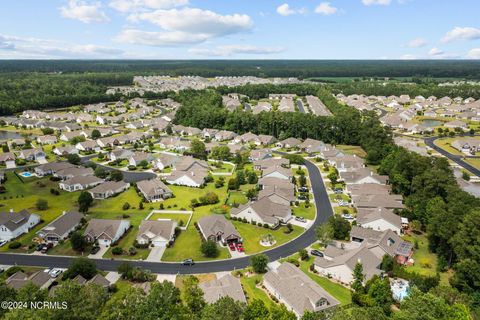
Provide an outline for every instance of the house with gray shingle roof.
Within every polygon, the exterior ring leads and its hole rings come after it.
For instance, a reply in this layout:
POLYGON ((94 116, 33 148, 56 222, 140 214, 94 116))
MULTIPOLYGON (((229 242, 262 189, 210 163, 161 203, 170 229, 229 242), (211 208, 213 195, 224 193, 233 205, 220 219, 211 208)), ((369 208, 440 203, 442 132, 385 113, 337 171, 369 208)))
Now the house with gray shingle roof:
POLYGON ((165 220, 145 220, 141 222, 137 236, 136 241, 140 244, 150 244, 155 247, 164 247, 173 242, 175 238, 175 229, 177 226, 177 222, 173 220, 167 219, 165 220))
POLYGON ((130 222, 127 220, 99 219, 91 219, 89 222, 84 234, 87 241, 92 242, 98 241, 99 244, 104 245, 110 245, 120 239, 130 227, 130 222))
POLYGON ((231 222, 226 219, 223 215, 211 215, 202 217, 197 223, 200 232, 205 240, 211 240, 216 242, 220 242, 224 245, 231 241, 236 242, 241 242, 242 238, 231 222))
POLYGON ((276 268, 266 273, 263 280, 263 284, 268 292, 275 297, 291 311, 295 313, 300 319, 306 311, 316 312, 330 308, 340 304, 339 302, 324 289, 299 269, 292 264, 285 262, 276 268))
POLYGON ((11 210, 7 212, 0 212, 0 240, 3 241, 4 240, 9 241, 21 235, 21 234, 28 233, 31 228, 32 228, 40 222, 40 216, 31 213, 26 210, 22 210, 16 213, 11 210))
POLYGON ((43 228, 37 232, 37 235, 44 240, 48 242, 57 242, 66 239, 73 230, 80 224, 83 214, 76 211, 68 211, 70 212, 65 212, 56 219, 43 228))
POLYGON ((239 219, 245 219, 250 222, 254 221, 263 224, 267 224, 272 227, 277 227, 281 223, 287 223, 292 217, 292 212, 290 206, 274 202, 267 197, 265 197, 257 201, 251 201, 244 205, 242 205, 237 208, 232 208, 231 212, 231 216, 237 217, 239 219))
POLYGON ((146 201, 151 202, 155 202, 163 200, 168 198, 173 195, 172 191, 158 178, 154 178, 156 179, 137 181, 137 187, 140 193, 142 194, 146 201))
POLYGON ((229 297, 236 301, 246 303, 246 299, 240 280, 230 274, 227 274, 222 277, 200 283, 199 286, 204 294, 204 298, 207 303, 214 303, 218 300, 223 297, 229 297))
POLYGON ((104 199, 108 198, 125 191, 130 187, 130 184, 126 182, 122 181, 107 181, 105 182, 100 184, 96 186, 88 191, 92 196, 95 199, 104 199))
POLYGON ((88 176, 75 176, 59 183, 59 188, 66 191, 71 192, 82 190, 84 190, 95 186, 103 182, 103 180, 97 177, 90 175, 86 175, 88 176))

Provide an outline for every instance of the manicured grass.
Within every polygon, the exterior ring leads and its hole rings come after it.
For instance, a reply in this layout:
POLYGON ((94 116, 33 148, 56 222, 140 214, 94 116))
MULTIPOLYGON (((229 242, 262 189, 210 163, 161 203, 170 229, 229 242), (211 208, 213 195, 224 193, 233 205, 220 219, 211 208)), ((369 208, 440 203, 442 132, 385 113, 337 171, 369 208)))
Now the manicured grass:
POLYGON ((310 204, 308 208, 305 207, 305 203, 303 202, 298 205, 300 206, 295 207, 292 209, 295 216, 304 217, 305 219, 314 220, 316 212, 315 205, 311 203, 310 204))
POLYGON ((348 214, 352 214, 355 215, 355 209, 352 207, 343 207, 337 206, 332 208, 336 214, 343 214, 346 209, 348 212, 348 214))
POLYGON ((281 227, 276 230, 273 230, 257 226, 247 223, 231 220, 235 227, 242 237, 245 251, 247 254, 251 254, 266 250, 275 247, 295 238, 301 234, 304 229, 300 227, 294 225, 291 233, 287 234, 283 233, 286 227, 281 227), (271 247, 265 247, 260 244, 260 241, 264 235, 269 234, 269 233, 273 235, 276 241, 275 245, 271 247))
POLYGON ((428 246, 428 240, 425 234, 419 235, 405 235, 404 239, 414 244, 416 239, 418 243, 418 249, 414 249, 413 259, 415 260, 414 265, 406 266, 407 271, 416 272, 423 275, 433 276, 436 274, 437 260, 437 256, 429 251, 428 246))
POLYGON ((234 168, 234 166, 230 164, 226 163, 222 163, 222 165, 220 166, 215 166, 216 162, 212 161, 209 161, 209 164, 211 168, 212 172, 224 173, 231 172, 234 168))
POLYGON ((434 144, 441 148, 450 153, 456 155, 464 155, 464 154, 451 146, 451 143, 454 143, 452 142, 461 138, 459 137, 453 137, 449 138, 444 138, 435 140, 434 144))
POLYGON ((261 283, 262 279, 262 275, 255 275, 249 277, 241 276, 240 280, 244 290, 247 298, 247 303, 251 303, 253 300, 257 299, 263 301, 268 308, 276 304, 269 297, 266 292, 256 286, 256 281, 261 283))
POLYGON ((119 241, 117 246, 124 250, 123 254, 119 255, 113 255, 112 250, 115 246, 110 247, 103 257, 106 258, 111 258, 139 260, 144 260, 147 258, 151 248, 140 249, 136 247, 136 254, 131 256, 128 252, 128 249, 133 246, 138 233, 138 226, 133 226, 119 241))
POLYGON ((329 194, 329 197, 332 202, 338 202, 334 200, 339 200, 350 201, 350 199, 346 194, 342 193, 340 194, 329 194))
POLYGON ((466 158, 463 160, 476 168, 480 170, 480 158, 466 158))
POLYGON ((151 220, 168 219, 173 220, 178 222, 176 223, 180 223, 180 221, 183 221, 183 225, 186 225, 190 217, 190 214, 186 214, 180 213, 181 214, 171 213, 155 213, 148 219, 151 220))
POLYGON ((248 202, 248 200, 243 191, 231 191, 227 200, 227 204, 231 206, 235 203, 238 204, 244 204, 248 202))
MULTIPOLYGON (((79 193, 71 193, 60 190, 60 195, 56 196, 50 193, 50 188, 58 189, 58 182, 53 182, 46 178, 22 178, 22 181, 12 172, 6 172, 7 180, 4 184, 6 188, 6 193, 0 194, 1 211, 7 211, 11 209, 17 212, 25 209, 32 213, 38 214, 43 221, 35 227, 28 233, 23 235, 15 240, 20 241, 23 245, 27 246, 31 243, 37 231, 66 211, 76 208, 76 203, 79 193), (43 211, 36 210, 36 201, 41 198, 47 200, 48 204, 48 209, 43 211)), ((8 251, 25 252, 28 247, 22 247, 15 250, 8 249, 8 245, 0 247, 0 251, 8 251)))
POLYGON ((367 154, 366 153, 360 146, 342 145, 336 145, 336 148, 342 151, 346 154, 355 155, 362 158, 365 158, 367 154))

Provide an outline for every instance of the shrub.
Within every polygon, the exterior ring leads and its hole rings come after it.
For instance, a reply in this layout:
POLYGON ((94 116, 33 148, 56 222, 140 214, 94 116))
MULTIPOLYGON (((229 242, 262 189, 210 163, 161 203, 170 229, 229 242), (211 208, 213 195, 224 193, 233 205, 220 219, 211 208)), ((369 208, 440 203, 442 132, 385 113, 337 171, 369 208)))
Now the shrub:
POLYGON ((17 249, 21 247, 21 243, 18 241, 14 241, 10 243, 9 242, 8 248, 11 249, 17 249))
POLYGON ((264 223, 263 226, 265 228, 269 228, 269 225, 266 223, 264 223))
POLYGON ((9 277, 14 274, 20 271, 24 272, 23 271, 23 269, 21 267, 17 266, 13 266, 9 268, 8 268, 5 273, 7 277, 9 277))
POLYGON ((256 255, 251 257, 251 265, 255 273, 264 273, 266 270, 267 265, 269 261, 268 257, 266 255, 262 254, 258 254, 256 255))
POLYGON ((130 247, 128 251, 129 255, 133 256, 134 255, 138 252, 137 251, 135 247, 133 246, 131 247, 130 247))
POLYGON ((39 210, 43 210, 41 211, 48 209, 48 201, 44 199, 41 199, 41 198, 36 201, 36 208, 39 210))
POLYGON ((112 254, 115 255, 121 255, 123 253, 123 249, 120 247, 114 247, 112 250, 112 254))
POLYGON ((302 261, 307 260, 308 260, 309 256, 309 255, 306 249, 302 249, 300 250, 299 251, 299 255, 302 261))
POLYGON ((203 242, 201 246, 201 251, 205 257, 208 257, 213 258, 218 256, 219 254, 219 250, 217 246, 216 242, 209 240, 204 242, 203 242))
POLYGON ((128 210, 130 208, 130 204, 127 202, 125 202, 122 207, 123 210, 128 210))

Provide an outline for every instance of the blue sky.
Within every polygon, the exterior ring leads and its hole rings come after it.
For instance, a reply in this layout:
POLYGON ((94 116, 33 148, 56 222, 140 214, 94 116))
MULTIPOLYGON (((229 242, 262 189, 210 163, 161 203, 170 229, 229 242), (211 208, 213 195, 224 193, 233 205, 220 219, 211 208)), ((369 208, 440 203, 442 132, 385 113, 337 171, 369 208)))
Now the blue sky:
POLYGON ((284 1, 262 0, 50 0, 2 0, 0 6, 0 59, 46 58, 89 59, 101 58, 116 59, 357 59, 480 59, 480 23, 478 17, 480 0, 290 0, 284 1))

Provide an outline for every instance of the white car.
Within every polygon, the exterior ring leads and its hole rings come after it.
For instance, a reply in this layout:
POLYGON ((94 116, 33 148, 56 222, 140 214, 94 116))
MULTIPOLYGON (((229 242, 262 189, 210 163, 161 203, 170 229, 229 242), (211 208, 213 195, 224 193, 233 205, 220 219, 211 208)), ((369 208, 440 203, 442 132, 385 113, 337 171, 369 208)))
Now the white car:
POLYGON ((53 268, 49 273, 51 277, 56 278, 63 272, 63 270, 58 268, 53 268))
POLYGON ((7 240, 1 240, 0 243, 0 247, 1 247, 7 243, 7 240))

